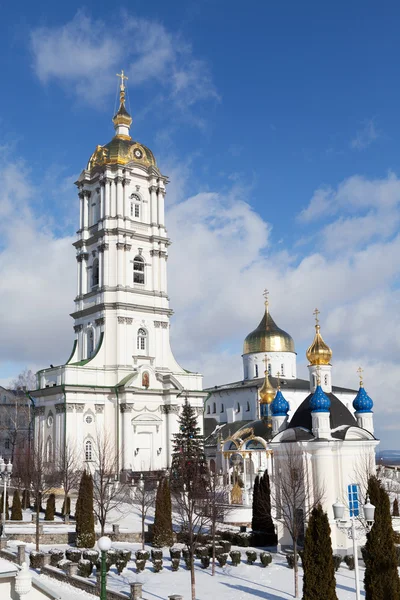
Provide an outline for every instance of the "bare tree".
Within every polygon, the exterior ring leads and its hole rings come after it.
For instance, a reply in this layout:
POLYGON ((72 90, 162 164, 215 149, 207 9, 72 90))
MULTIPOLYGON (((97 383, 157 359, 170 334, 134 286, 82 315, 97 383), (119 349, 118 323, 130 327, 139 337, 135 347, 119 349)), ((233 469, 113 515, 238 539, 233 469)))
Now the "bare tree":
MULTIPOLYGON (((359 485, 362 496, 366 499, 368 487, 368 483, 371 477, 376 475, 375 452, 366 446, 359 454, 354 470, 354 474, 355 482, 359 485)), ((347 501, 347 496, 341 500, 346 504, 348 500, 347 501)))
POLYGON ((207 509, 209 520, 209 526, 211 535, 213 551, 212 556, 212 576, 215 576, 215 568, 216 556, 215 552, 216 540, 216 532, 218 524, 223 522, 228 514, 233 510, 232 506, 229 503, 228 493, 226 488, 223 484, 223 476, 219 475, 214 472, 210 472, 209 477, 210 484, 207 496, 207 509))
POLYGON ((143 478, 142 474, 140 479, 133 491, 132 500, 137 511, 141 518, 141 529, 142 549, 144 549, 145 543, 145 520, 149 510, 154 506, 156 490, 149 485, 149 481, 143 478))
POLYGON ((10 389, 27 391, 36 389, 36 376, 31 369, 26 369, 20 373, 15 379, 10 382, 10 389))
POLYGON ((271 505, 276 515, 277 520, 281 521, 292 539, 294 559, 294 577, 295 597, 299 598, 298 571, 298 545, 299 539, 304 533, 304 524, 307 520, 313 508, 322 501, 324 494, 323 486, 315 486, 308 468, 307 456, 298 443, 286 443, 283 450, 275 454, 275 471, 274 484, 271 491, 271 505))
POLYGON ((94 456, 93 465, 93 489, 94 511, 101 527, 101 535, 103 536, 108 515, 114 510, 119 510, 122 503, 128 500, 129 496, 128 488, 126 484, 121 484, 118 480, 118 470, 119 458, 115 450, 115 446, 107 432, 102 433, 98 432, 93 449, 94 456))
POLYGON ((55 468, 56 468, 57 478, 63 488, 64 494, 64 510, 67 510, 68 497, 73 489, 78 489, 83 467, 82 460, 79 455, 76 447, 68 440, 64 446, 56 452, 56 457, 57 456, 55 468))

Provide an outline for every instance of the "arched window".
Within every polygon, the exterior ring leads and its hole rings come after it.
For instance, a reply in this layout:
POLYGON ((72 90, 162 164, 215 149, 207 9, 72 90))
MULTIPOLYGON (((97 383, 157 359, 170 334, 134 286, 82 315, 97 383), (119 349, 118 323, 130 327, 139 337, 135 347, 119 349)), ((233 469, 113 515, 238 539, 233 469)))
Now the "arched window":
POLYGON ((328 383, 328 376, 329 375, 325 374, 324 379, 324 383, 327 387, 328 383))
POLYGON ((220 412, 223 413, 224 411, 224 405, 222 402, 221 407, 221 408, 220 412))
POLYGON ((46 447, 46 461, 48 462, 52 462, 53 448, 52 439, 50 435, 47 440, 46 447))
POLYGON ((92 288, 99 285, 99 261, 97 258, 93 261, 92 270, 92 288))
POLYGON ((280 374, 283 376, 284 376, 284 364, 281 364, 280 374))
POLYGON ((87 440, 85 444, 85 460, 87 461, 91 461, 92 459, 92 442, 89 440, 87 440))
POLYGON ((249 412, 250 410, 250 405, 249 401, 247 401, 246 410, 246 412, 249 412))
POLYGON ((146 343, 147 333, 145 329, 141 328, 139 328, 137 334, 137 349, 143 351, 147 350, 146 349, 146 343))
POLYGON ((145 264, 144 260, 142 256, 137 255, 134 259, 133 266, 133 279, 134 283, 143 284, 145 283, 145 277, 144 272, 145 268, 145 264))
POLYGON ((271 363, 268 363, 268 375, 271 376, 272 372, 272 367, 271 363))
POLYGON ((255 368, 255 377, 258 377, 258 366, 256 363, 255 368))
POLYGON ((238 403, 237 402, 236 413, 239 413, 240 411, 240 403, 238 403))
POLYGON ((211 406, 207 405, 207 414, 210 414, 211 410, 210 412, 210 407, 211 406))
POLYGON ((214 401, 213 406, 213 414, 216 413, 216 404, 214 401))
POLYGON ((140 198, 136 194, 132 194, 130 198, 131 198, 130 209, 130 214, 131 218, 134 218, 139 219, 140 217, 140 198))
POLYGON ((91 358, 93 356, 94 352, 94 332, 92 328, 90 327, 87 332, 86 339, 87 337, 87 358, 91 358))

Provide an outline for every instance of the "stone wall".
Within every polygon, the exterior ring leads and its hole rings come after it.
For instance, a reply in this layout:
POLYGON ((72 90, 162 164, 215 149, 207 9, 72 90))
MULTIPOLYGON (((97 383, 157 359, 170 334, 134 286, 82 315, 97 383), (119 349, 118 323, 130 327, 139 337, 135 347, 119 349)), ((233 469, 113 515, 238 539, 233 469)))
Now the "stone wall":
MULTIPOLYGON (((49 566, 44 566, 41 570, 42 573, 50 577, 69 584, 75 587, 83 590, 91 594, 98 596, 100 595, 100 590, 96 584, 88 580, 77 575, 69 576, 63 571, 55 567, 49 566)), ((127 600, 130 596, 130 594, 117 592, 107 589, 107 600, 127 600)))
MULTIPOLYGON (((53 532, 51 533, 43 533, 39 535, 39 543, 44 545, 59 544, 75 544, 76 536, 76 532, 67 532, 59 533, 53 532)), ((124 533, 109 533, 105 534, 113 541, 116 542, 141 543, 141 534, 134 532, 126 532, 124 533)), ((19 540, 26 543, 35 543, 36 539, 35 533, 19 533, 7 534, 7 540, 19 540)), ((99 533, 96 533, 97 540, 101 537, 99 533)))

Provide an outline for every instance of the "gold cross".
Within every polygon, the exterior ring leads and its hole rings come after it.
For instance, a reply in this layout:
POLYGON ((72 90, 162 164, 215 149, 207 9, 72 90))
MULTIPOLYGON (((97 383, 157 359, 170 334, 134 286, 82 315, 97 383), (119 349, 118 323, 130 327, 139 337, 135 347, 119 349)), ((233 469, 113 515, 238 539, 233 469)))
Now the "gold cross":
POLYGON ((314 317, 315 315, 315 320, 317 325, 319 324, 319 320, 318 316, 320 313, 320 311, 316 308, 313 313, 314 317))
POLYGON ((269 291, 266 288, 263 293, 264 298, 266 302, 267 304, 268 302, 269 291))
POLYGON ((124 84, 124 80, 128 80, 128 79, 127 75, 126 77, 123 70, 122 69, 120 74, 116 74, 117 77, 120 77, 121 81, 121 89, 123 89, 125 88, 124 84))
POLYGON ((276 376, 278 381, 278 389, 280 389, 280 372, 278 371, 276 376))
POLYGON ((265 364, 266 368, 267 369, 269 362, 269 358, 267 354, 265 354, 265 356, 263 360, 264 364, 265 364))
POLYGON ((363 370, 360 366, 357 370, 358 376, 359 374, 360 382, 360 387, 363 383, 363 375, 362 375, 364 371, 363 370))

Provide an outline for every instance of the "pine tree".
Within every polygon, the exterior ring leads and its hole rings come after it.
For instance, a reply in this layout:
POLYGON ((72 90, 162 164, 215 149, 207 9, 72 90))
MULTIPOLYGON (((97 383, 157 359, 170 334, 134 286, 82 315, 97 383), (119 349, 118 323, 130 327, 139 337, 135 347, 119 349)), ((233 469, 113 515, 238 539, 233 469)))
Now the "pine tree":
POLYGON ((20 496, 18 490, 14 491, 11 513, 11 520, 23 521, 21 502, 20 500, 20 496))
POLYGON ((75 513, 76 523, 76 546, 79 547, 92 548, 95 543, 94 521, 93 500, 93 483, 92 476, 84 470, 81 479, 75 513))
POLYGON ((45 517, 44 517, 46 521, 54 521, 55 511, 55 494, 53 493, 49 495, 46 504, 45 517))
POLYGON ((155 516, 153 532, 153 545, 160 548, 166 546, 171 546, 173 542, 172 515, 171 496, 169 482, 167 478, 163 478, 159 483, 157 491, 155 511, 155 516))
POLYGON ((266 469, 263 476, 260 480, 259 489, 259 502, 260 530, 263 534, 263 544, 267 546, 276 545, 277 543, 277 537, 271 514, 271 492, 269 475, 266 469))
POLYGON ((254 481, 253 490, 252 513, 252 529, 254 533, 260 531, 260 514, 259 495, 259 491, 260 485, 259 476, 257 475, 254 481))
POLYGON ((365 548, 365 568, 364 584, 366 595, 366 600, 384 600, 400 598, 400 582, 397 569, 397 561, 391 517, 389 496, 376 477, 371 476, 368 483, 368 493, 370 501, 375 507, 374 523, 371 530, 367 535, 367 540, 365 548))
POLYGON ((337 600, 336 590, 335 573, 329 523, 327 515, 323 510, 320 504, 312 510, 306 531, 304 548, 302 556, 303 570, 303 600, 337 600))
POLYGON ((399 505, 398 500, 399 499, 395 498, 393 503, 393 507, 392 516, 394 517, 398 517, 400 516, 399 511, 399 505))

